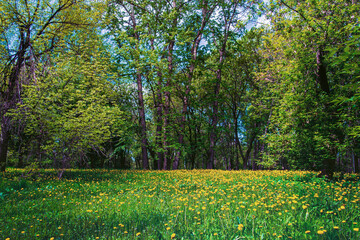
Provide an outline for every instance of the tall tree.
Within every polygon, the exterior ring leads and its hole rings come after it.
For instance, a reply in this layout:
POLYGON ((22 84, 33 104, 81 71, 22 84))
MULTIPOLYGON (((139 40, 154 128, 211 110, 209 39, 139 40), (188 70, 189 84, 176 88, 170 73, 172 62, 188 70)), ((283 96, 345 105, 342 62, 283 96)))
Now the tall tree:
POLYGON ((81 1, 68 0, 54 1, 43 0, 31 1, 22 0, 20 1, 4 1, 0 3, 0 8, 3 13, 2 19, 1 46, 7 50, 1 52, 7 55, 1 56, 2 61, 0 93, 1 132, 0 141, 0 171, 5 171, 7 158, 8 144, 10 137, 11 121, 8 112, 16 108, 17 104, 21 101, 22 86, 23 82, 26 78, 32 78, 31 71, 24 71, 26 64, 30 64, 33 72, 38 61, 47 53, 51 52, 57 47, 57 43, 70 31, 75 28, 85 25, 82 12, 81 1))

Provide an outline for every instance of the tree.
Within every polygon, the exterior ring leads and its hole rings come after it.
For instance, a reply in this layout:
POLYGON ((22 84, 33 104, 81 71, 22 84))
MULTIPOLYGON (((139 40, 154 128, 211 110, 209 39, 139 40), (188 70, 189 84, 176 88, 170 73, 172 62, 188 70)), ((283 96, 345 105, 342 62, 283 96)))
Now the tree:
POLYGON ((263 80, 269 81, 273 84, 268 84, 274 103, 269 128, 270 132, 265 139, 268 145, 266 157, 268 163, 277 158, 284 165, 289 163, 304 167, 310 167, 322 170, 322 174, 326 175, 331 178, 335 169, 336 160, 341 151, 340 147, 345 137, 343 127, 346 123, 341 120, 342 113, 334 104, 334 100, 338 94, 343 95, 339 90, 339 86, 346 86, 351 78, 350 76, 339 78, 338 71, 333 66, 334 57, 342 51, 339 45, 353 37, 354 29, 350 27, 357 21, 358 7, 350 1, 305 1, 301 2, 295 1, 276 1, 272 3, 275 9, 272 13, 273 28, 269 35, 264 54, 270 60, 264 70, 263 80))
POLYGON ((0 9, 2 13, 1 27, 3 31, 1 33, 1 44, 3 49, 1 53, 6 54, 1 56, 1 76, 0 93, 1 97, 0 102, 1 124, 0 151, 0 170, 5 171, 6 165, 8 145, 10 137, 11 119, 8 115, 9 111, 16 108, 17 104, 21 101, 22 87, 24 81, 29 80, 34 80, 34 72, 36 67, 36 63, 41 61, 44 56, 55 49, 59 41, 70 31, 81 26, 85 26, 86 21, 82 18, 84 9, 81 1, 70 0, 60 1, 50 1, 44 0, 30 1, 22 0, 20 1, 6 1, 0 3, 0 9), (25 70, 26 66, 29 70, 25 70))

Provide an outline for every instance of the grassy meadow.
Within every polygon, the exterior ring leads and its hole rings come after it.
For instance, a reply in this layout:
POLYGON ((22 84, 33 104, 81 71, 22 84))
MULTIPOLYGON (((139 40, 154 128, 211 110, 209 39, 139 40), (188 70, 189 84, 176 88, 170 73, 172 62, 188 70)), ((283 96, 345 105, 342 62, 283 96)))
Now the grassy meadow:
POLYGON ((233 171, 209 170, 147 171, 92 170, 70 170, 65 172, 62 179, 58 180, 56 170, 43 170, 38 174, 22 178, 24 170, 10 169, 0 176, 0 239, 280 239, 360 239, 360 175, 345 175, 337 181, 328 181, 316 177, 317 173, 301 171, 233 171))

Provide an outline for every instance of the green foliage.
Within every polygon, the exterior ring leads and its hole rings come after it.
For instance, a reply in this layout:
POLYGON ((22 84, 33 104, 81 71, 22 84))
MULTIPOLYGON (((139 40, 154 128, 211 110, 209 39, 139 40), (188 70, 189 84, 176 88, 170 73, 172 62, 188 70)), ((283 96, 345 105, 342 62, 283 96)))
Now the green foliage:
POLYGON ((18 108, 15 116, 26 121, 25 135, 36 136, 43 140, 41 148, 52 161, 66 161, 62 167, 69 166, 68 161, 86 161, 86 153, 91 149, 102 152, 106 151, 102 145, 112 137, 121 135, 124 124, 125 116, 117 104, 117 93, 113 87, 114 77, 109 66, 109 58, 105 50, 99 43, 100 39, 93 33, 86 31, 78 31, 69 36, 64 42, 64 52, 42 65, 45 74, 39 72, 35 82, 25 86, 24 91, 23 103, 18 108))
POLYGON ((257 75, 263 89, 267 90, 266 97, 272 101, 267 106, 271 113, 269 120, 268 132, 262 136, 267 145, 267 149, 263 154, 263 160, 261 164, 267 167, 278 165, 283 167, 289 164, 292 168, 309 169, 321 169, 328 167, 323 159, 334 159, 355 146, 348 138, 355 135, 358 123, 353 116, 358 114, 357 105, 358 69, 355 58, 358 54, 358 46, 353 37, 358 31, 354 24, 359 16, 358 5, 349 3, 345 1, 306 1, 302 2, 290 1, 275 1, 271 15, 273 25, 265 39, 262 54, 265 59, 263 68, 257 75), (330 90, 328 92, 320 78, 320 60, 325 72, 330 90), (325 55, 324 59, 319 58, 319 52, 325 55))

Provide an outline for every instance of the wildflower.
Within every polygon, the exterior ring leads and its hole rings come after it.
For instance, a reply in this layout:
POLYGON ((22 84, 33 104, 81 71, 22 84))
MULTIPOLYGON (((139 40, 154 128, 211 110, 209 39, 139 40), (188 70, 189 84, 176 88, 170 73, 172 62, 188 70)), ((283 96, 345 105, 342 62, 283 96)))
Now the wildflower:
POLYGON ((340 228, 337 226, 332 227, 337 230, 340 228))
POLYGON ((324 231, 322 230, 318 230, 317 233, 321 235, 322 234, 324 234, 324 231))
POLYGON ((308 234, 312 231, 306 230, 308 231, 305 231, 306 234, 308 234))
POLYGON ((239 224, 238 226, 238 230, 241 231, 243 230, 244 226, 243 224, 239 224))
POLYGON ((135 235, 138 236, 142 234, 139 232, 135 235))
POLYGON ((308 208, 306 207, 308 206, 304 205, 302 207, 304 210, 308 208))
POLYGON ((357 232, 359 231, 359 228, 354 228, 353 230, 357 232))
POLYGON ((214 232, 214 236, 217 236, 219 234, 215 233, 214 232))
POLYGON ((174 232, 171 236, 171 239, 175 238, 176 234, 174 232))

